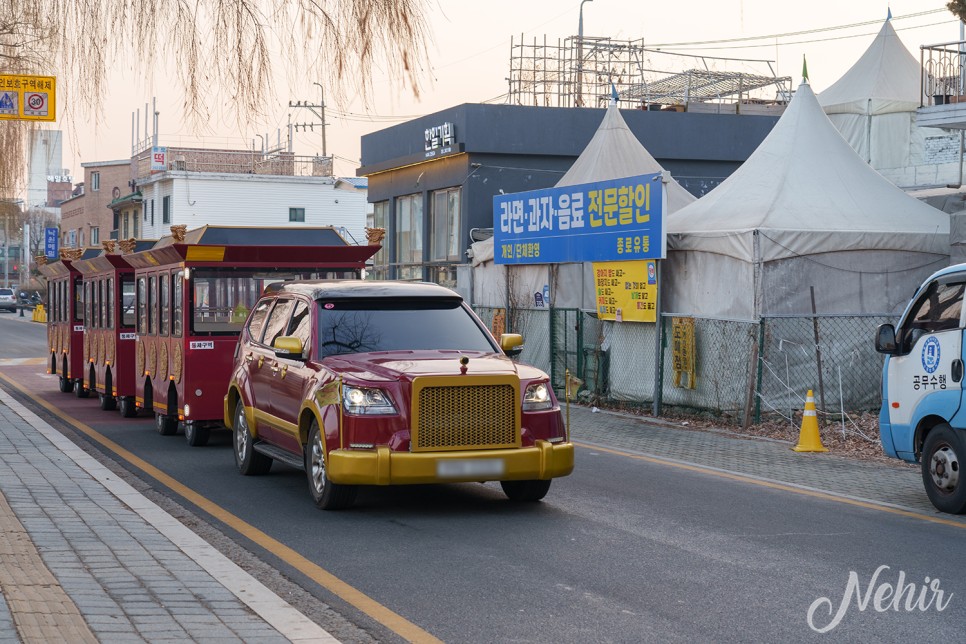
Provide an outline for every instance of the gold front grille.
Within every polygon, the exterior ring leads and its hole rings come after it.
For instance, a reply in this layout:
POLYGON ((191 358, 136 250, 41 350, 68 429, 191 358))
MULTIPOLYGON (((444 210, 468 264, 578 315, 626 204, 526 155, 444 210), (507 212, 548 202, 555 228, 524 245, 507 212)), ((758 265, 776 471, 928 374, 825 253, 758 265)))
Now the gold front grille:
POLYGON ((412 451, 432 451, 494 449, 520 446, 520 425, 519 380, 502 377, 484 377, 474 378, 465 376, 454 378, 417 378, 414 382, 412 444, 412 451))

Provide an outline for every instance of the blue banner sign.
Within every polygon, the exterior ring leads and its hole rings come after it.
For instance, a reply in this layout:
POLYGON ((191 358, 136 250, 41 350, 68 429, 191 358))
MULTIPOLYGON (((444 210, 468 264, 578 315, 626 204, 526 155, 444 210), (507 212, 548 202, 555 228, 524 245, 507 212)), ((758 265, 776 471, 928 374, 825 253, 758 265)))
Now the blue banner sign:
POLYGON ((495 264, 533 264, 630 260, 663 259, 665 254, 664 210, 661 173, 591 183, 493 196, 495 264))
POLYGON ((45 227, 45 256, 51 260, 56 260, 59 256, 59 229, 56 227, 45 227))

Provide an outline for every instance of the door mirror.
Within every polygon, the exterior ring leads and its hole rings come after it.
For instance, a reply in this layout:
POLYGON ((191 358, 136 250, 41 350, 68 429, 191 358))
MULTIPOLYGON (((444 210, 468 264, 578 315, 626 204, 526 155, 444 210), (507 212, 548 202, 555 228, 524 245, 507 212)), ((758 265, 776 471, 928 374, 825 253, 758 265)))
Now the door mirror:
POLYGON ((292 336, 282 336, 275 339, 273 346, 276 357, 295 360, 303 360, 302 351, 303 353, 303 346, 300 338, 292 336))
POLYGON ((888 354, 895 354, 897 349, 896 336, 895 330, 892 324, 880 324, 877 329, 875 341, 875 348, 877 352, 888 354))
POLYGON ((524 342, 521 334, 505 333, 500 336, 500 344, 501 348, 507 356, 513 357, 518 355, 522 352, 524 342))

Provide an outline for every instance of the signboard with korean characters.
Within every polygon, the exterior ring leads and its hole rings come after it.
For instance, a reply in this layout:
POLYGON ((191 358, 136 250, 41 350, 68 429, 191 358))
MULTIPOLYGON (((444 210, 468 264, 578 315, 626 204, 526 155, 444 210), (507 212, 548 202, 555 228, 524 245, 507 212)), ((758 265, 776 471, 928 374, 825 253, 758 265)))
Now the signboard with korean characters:
POLYGON ((656 322, 657 291, 658 287, 655 260, 593 263, 596 311, 599 319, 621 322, 656 322))
POLYGON ((0 74, 0 120, 56 121, 56 77, 15 74, 0 74))
POLYGON ((666 238, 664 230, 664 202, 662 175, 658 173, 590 183, 493 196, 495 264, 533 264, 661 259, 666 256, 666 238))

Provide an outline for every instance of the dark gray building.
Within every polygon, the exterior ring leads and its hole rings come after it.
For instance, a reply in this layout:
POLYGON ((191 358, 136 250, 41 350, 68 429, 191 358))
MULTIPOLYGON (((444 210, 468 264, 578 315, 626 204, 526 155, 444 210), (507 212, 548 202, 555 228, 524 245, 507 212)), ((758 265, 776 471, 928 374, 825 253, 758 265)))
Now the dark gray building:
MULTIPOLYGON (((453 287, 456 281, 456 266, 467 262, 466 251, 471 242, 471 230, 493 227, 492 196, 552 187, 575 161, 595 133, 604 116, 605 109, 534 107, 507 105, 464 104, 363 136, 361 142, 362 167, 356 173, 369 178, 368 199, 374 206, 374 226, 387 229, 382 251, 373 259, 376 278, 429 280, 453 287)), ((741 165, 773 128, 778 116, 691 113, 672 111, 621 110, 621 114, 631 130, 656 160, 683 186, 698 197, 706 193, 741 165)))

